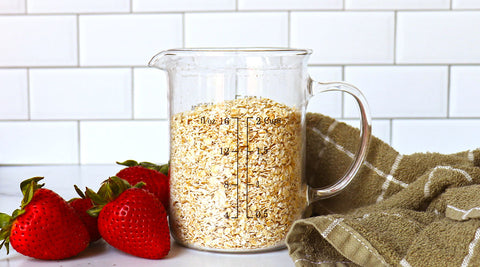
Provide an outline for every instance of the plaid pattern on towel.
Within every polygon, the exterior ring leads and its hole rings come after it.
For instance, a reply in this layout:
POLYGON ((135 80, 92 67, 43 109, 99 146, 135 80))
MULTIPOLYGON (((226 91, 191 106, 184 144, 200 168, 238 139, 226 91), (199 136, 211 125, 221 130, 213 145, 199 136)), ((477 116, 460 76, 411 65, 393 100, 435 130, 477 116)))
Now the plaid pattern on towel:
MULTIPOLYGON (((311 217, 297 221, 292 227, 287 237, 289 252, 296 266, 471 266, 480 266, 480 166, 480 150, 472 150, 449 155, 434 153, 418 153, 410 155, 402 155, 380 140, 373 137, 366 161, 354 181, 341 193, 333 197, 314 203, 310 209, 311 217)), ((359 133, 358 129, 319 114, 307 114, 307 166, 306 175, 310 185, 320 187, 334 183, 346 170, 352 161, 359 142, 359 133)))

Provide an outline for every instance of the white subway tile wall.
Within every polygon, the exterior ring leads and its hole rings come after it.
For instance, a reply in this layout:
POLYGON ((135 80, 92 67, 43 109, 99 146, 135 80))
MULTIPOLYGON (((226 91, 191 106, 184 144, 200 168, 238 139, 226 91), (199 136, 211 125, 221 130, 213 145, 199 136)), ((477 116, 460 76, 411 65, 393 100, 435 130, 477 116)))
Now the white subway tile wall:
POLYGON ((94 0, 64 0, 60 1, 54 0, 27 0, 27 12, 30 13, 91 13, 114 12, 130 12, 130 0, 104 0, 100 1, 94 0))
POLYGON ((4 0, 0 1, 0 14, 20 13, 25 13, 25 4, 26 6, 25 0, 4 0))
POLYGON ((435 9, 449 9, 450 5, 450 0, 420 0, 422 1, 414 0, 345 0, 345 9, 370 10, 412 10, 435 9))
POLYGON ((235 12, 225 13, 221 13, 195 13, 185 14, 185 45, 188 47, 213 47, 217 46, 226 47, 239 47, 258 46, 263 47, 274 46, 279 46, 283 47, 288 46, 288 12, 235 12))
POLYGON ((87 15, 79 16, 78 24, 79 38, 79 50, 80 66, 144 66, 151 56, 160 50, 174 47, 178 47, 182 45, 182 15, 178 14, 115 14, 113 15, 87 15))
POLYGON ((112 163, 129 159, 136 159, 142 161, 147 160, 166 163, 168 160, 169 142, 167 121, 82 121, 80 125, 80 163, 84 164, 101 163, 112 163))
MULTIPOLYGON (((315 112, 324 114, 333 117, 338 118, 342 117, 342 93, 340 92, 329 91, 314 96, 309 99, 307 107, 307 112, 315 112)), ((313 80, 323 83, 328 82, 342 81, 342 67, 309 67, 309 73, 313 80)))
POLYGON ((73 66, 77 64, 77 41, 76 17, 73 15, 20 15, 16 16, 12 15, 10 16, 0 16, 0 34, 1 38, 0 47, 0 66, 4 67, 19 66, 26 67, 49 66, 73 66))
POLYGON ((314 50, 310 62, 313 64, 368 64, 375 63, 392 64, 394 59, 394 54, 395 12, 351 12, 347 11, 329 12, 321 11, 323 12, 291 12, 291 45, 294 47, 307 47, 314 50))
POLYGON ((24 69, 0 69, 0 118, 4 120, 8 119, 17 120, 27 120, 29 116, 28 98, 27 71, 24 69))
POLYGON ((198 11, 234 11, 236 8, 236 4, 235 0, 203 0, 199 1, 185 0, 172 0, 168 1, 148 0, 132 0, 132 8, 133 12, 175 12, 198 11))
MULTIPOLYGON (((427 152, 449 153, 480 147, 480 104, 480 1, 472 0, 276 0, 189 0, 167 1, 141 0, 109 0, 103 1, 83 0, 1 0, 0 8, 0 165, 26 164, 111 164, 116 161, 131 158, 161 163, 168 160, 168 124, 167 77, 161 70, 148 68, 147 63, 154 54, 164 49, 182 47, 220 47, 273 46, 311 48, 314 52, 309 60, 311 77, 318 82, 345 81, 354 84, 363 91, 369 101, 373 119, 373 133, 402 153, 427 152)), ((348 94, 328 92, 309 98, 308 111, 323 113, 351 124, 358 124, 356 104, 348 94)))
POLYGON ((475 100, 480 99, 480 66, 455 66, 451 67, 450 104, 450 117, 480 117, 480 106, 475 100))
MULTIPOLYGON (((345 69, 345 79, 360 88, 370 104, 372 117, 377 118, 430 117, 445 117, 447 113, 448 83, 448 67, 444 66, 347 66, 345 69)), ((357 117, 356 109, 356 105, 351 97, 345 102, 345 117, 357 117)))
POLYGON ((29 75, 30 85, 30 119, 37 120, 62 119, 67 120, 98 119, 132 119, 132 107, 131 70, 128 68, 115 68, 111 69, 105 68, 100 69, 96 68, 85 68, 51 69, 46 68, 44 69, 30 69, 29 75))
POLYGON ((480 9, 480 1, 476 0, 452 0, 452 8, 455 9, 480 9))
POLYGON ((393 121, 392 128, 392 138, 391 142, 394 147, 401 147, 403 153, 413 153, 423 151, 436 151, 436 148, 440 148, 443 153, 453 153, 473 149, 478 147, 478 134, 480 131, 480 120, 466 119, 440 119, 436 120, 432 119, 401 119, 393 121))
POLYGON ((480 62, 480 19, 480 11, 428 11, 424 12, 398 12, 397 19, 397 45, 396 54, 398 63, 406 63, 427 64, 431 63, 450 64, 458 64, 467 63, 474 64, 480 62))
POLYGON ((158 69, 148 68, 134 68, 134 92, 133 96, 134 102, 134 119, 167 119, 168 106, 167 95, 168 82, 166 73, 158 69))
POLYGON ((56 122, 48 121, 2 121, 0 124, 0 162, 3 164, 47 164, 51 163, 64 164, 73 164, 79 162, 78 151, 78 122, 72 121, 60 121, 56 122))
POLYGON ((315 0, 238 0, 238 6, 239 10, 310 10, 314 9, 329 10, 341 10, 343 7, 342 0, 325 0, 321 1, 315 0))

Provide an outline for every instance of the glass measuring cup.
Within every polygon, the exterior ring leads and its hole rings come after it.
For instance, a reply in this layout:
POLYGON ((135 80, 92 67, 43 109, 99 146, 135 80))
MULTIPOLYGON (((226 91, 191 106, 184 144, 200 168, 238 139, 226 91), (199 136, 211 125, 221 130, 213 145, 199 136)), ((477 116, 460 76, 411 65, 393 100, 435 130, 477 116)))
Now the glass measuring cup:
POLYGON ((227 48, 223 49, 175 49, 163 51, 152 58, 149 65, 167 71, 169 82, 168 92, 170 123, 170 224, 172 235, 176 241, 185 246, 203 250, 227 252, 250 252, 277 249, 285 246, 284 240, 289 229, 295 220, 300 219, 305 208, 313 202, 337 194, 349 184, 358 171, 365 158, 371 134, 371 122, 367 104, 361 92, 353 86, 341 82, 321 83, 312 80, 307 72, 307 60, 312 51, 304 49, 274 48, 227 48), (305 150, 305 114, 308 101, 312 96, 327 91, 341 91, 352 95, 359 105, 361 115, 360 144, 354 160, 346 174, 333 185, 326 188, 312 188, 307 185, 304 178, 305 150))

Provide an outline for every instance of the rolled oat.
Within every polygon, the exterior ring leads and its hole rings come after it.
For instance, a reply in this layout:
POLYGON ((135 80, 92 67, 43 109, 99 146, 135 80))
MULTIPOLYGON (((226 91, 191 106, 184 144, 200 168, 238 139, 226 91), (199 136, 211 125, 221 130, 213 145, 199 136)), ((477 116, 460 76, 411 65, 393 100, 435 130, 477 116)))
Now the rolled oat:
POLYGON ((306 205, 306 188, 302 181, 302 143, 301 114, 299 110, 266 98, 247 97, 214 104, 198 105, 193 110, 175 114, 171 119, 171 185, 170 221, 172 233, 176 240, 187 246, 203 249, 212 250, 243 251, 274 248, 283 245, 286 234, 293 222, 300 217, 306 205))

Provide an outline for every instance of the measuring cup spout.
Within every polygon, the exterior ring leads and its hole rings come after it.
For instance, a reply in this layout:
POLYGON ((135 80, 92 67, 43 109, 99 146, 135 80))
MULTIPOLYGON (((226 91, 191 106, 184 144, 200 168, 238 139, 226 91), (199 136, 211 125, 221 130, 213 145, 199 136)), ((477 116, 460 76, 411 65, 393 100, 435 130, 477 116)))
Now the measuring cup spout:
POLYGON ((155 67, 163 70, 167 70, 168 64, 168 63, 170 60, 170 59, 168 51, 163 51, 152 57, 148 64, 149 67, 155 67))

